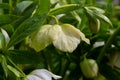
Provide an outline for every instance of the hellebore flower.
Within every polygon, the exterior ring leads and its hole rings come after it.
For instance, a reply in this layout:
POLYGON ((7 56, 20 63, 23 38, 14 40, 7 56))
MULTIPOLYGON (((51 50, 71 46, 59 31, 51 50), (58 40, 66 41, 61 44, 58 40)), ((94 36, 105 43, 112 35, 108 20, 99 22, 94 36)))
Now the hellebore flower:
POLYGON ((31 72, 31 73, 24 78, 24 80, 52 80, 52 77, 57 80, 58 79, 62 78, 61 77, 61 76, 56 75, 52 73, 45 69, 38 69, 31 72))
POLYGON ((80 30, 69 24, 57 25, 57 24, 55 25, 43 25, 37 32, 33 33, 33 35, 31 37, 30 46, 36 50, 37 51, 39 51, 43 49, 52 43, 56 48, 62 51, 67 52, 72 52, 76 49, 78 44, 79 44, 82 39, 84 41, 88 44, 90 44, 89 38, 88 40, 85 36, 80 30))

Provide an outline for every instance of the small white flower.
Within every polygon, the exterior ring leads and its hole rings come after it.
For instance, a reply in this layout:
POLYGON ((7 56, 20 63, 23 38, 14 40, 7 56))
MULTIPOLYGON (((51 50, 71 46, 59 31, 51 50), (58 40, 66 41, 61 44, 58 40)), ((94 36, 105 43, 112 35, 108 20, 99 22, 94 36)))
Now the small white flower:
POLYGON ((62 77, 57 75, 56 75, 52 73, 45 69, 38 69, 31 72, 31 73, 24 78, 24 80, 52 80, 52 76, 54 79, 60 79, 62 77))
POLYGON ((30 43, 30 47, 34 48, 37 52, 40 51, 45 48, 49 45, 52 44, 58 49, 62 51, 72 53, 77 47, 81 40, 85 41, 87 44, 90 44, 89 38, 88 40, 85 36, 80 30, 69 24, 57 25, 59 24, 54 25, 51 25, 47 24, 49 25, 44 25, 36 32, 32 34, 34 35, 31 35, 30 43))
POLYGON ((99 47, 105 45, 105 42, 103 41, 99 41, 101 42, 95 42, 93 46, 96 48, 97 47, 99 47))

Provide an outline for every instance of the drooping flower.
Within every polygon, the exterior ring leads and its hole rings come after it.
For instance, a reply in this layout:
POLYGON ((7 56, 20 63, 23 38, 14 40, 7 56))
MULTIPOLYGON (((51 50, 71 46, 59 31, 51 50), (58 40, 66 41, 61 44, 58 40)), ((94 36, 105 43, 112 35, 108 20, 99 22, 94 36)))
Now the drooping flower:
POLYGON ((31 40, 30 44, 32 48, 33 48, 37 51, 39 51, 43 49, 52 43, 53 43, 54 46, 58 49, 65 52, 72 52, 76 49, 78 44, 79 44, 82 39, 84 41, 88 44, 90 44, 89 38, 88 40, 85 36, 80 30, 69 24, 57 25, 57 24, 55 25, 45 25, 43 26, 36 32, 31 36, 31 40))
POLYGON ((51 35, 50 35, 53 41, 53 45, 58 49, 65 52, 73 52, 77 47, 77 46, 80 42, 82 40, 89 44, 89 40, 86 38, 85 37, 85 36, 80 30, 69 24, 64 24, 62 25, 54 25, 52 28, 53 31, 51 31, 51 35))
POLYGON ((31 73, 24 78, 24 80, 52 80, 52 78, 56 79, 56 80, 61 78, 61 76, 56 75, 45 69, 38 69, 31 72, 31 73))

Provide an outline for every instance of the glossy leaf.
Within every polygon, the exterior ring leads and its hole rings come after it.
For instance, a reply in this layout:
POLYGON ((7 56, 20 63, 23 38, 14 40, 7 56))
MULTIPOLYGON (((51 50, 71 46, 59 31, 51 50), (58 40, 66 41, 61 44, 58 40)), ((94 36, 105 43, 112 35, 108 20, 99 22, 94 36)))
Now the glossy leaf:
POLYGON ((0 49, 4 49, 6 46, 5 36, 1 33, 0 34, 0 49))
POLYGON ((44 22, 46 18, 46 15, 39 15, 41 16, 36 16, 29 18, 22 23, 16 30, 12 36, 8 45, 8 48, 18 43, 31 34, 32 34, 32 32, 36 30, 40 27, 41 27, 41 26, 44 22))
POLYGON ((51 9, 49 13, 51 15, 56 15, 64 13, 69 13, 67 12, 73 11, 80 8, 81 6, 78 4, 67 4, 69 5, 64 5, 57 8, 51 9))
POLYGON ((19 13, 19 14, 23 12, 24 12, 24 10, 30 6, 33 2, 34 1, 23 1, 19 3, 18 3, 16 7, 17 13, 19 13))
POLYGON ((112 24, 108 17, 104 16, 106 15, 99 14, 95 14, 97 17, 103 20, 112 26, 112 24))
POLYGON ((50 8, 50 0, 38 0, 38 5, 35 11, 35 15, 39 15, 43 14, 48 13, 48 12, 50 8))
POLYGON ((97 13, 104 14, 106 12, 102 9, 97 7, 90 6, 92 7, 88 7, 88 9, 92 10, 92 11, 97 13))
POLYGON ((108 17, 107 17, 103 14, 104 12, 104 10, 94 7, 84 7, 88 15, 92 17, 93 19, 97 17, 97 18, 101 19, 106 22, 112 26, 112 24, 108 17))

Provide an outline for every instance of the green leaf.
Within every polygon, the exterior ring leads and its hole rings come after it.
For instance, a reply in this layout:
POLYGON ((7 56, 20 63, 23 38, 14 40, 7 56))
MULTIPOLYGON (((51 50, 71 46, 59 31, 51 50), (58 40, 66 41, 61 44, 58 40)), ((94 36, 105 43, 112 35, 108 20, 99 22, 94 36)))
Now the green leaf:
POLYGON ((22 76, 21 75, 21 74, 18 70, 13 67, 9 65, 7 65, 7 68, 12 72, 18 77, 22 76))
POLYGON ((50 0, 39 0, 39 3, 36 9, 35 15, 39 15, 44 14, 49 12, 50 6, 50 0))
POLYGON ((97 7, 91 6, 87 8, 89 9, 96 13, 104 14, 106 12, 102 9, 97 7))
POLYGON ((8 76, 8 72, 6 59, 3 55, 1 55, 2 59, 2 60, 1 64, 4 71, 6 78, 8 76))
POLYGON ((69 5, 59 6, 61 7, 51 9, 49 13, 51 15, 59 15, 57 14, 67 13, 74 10, 79 9, 81 6, 78 4, 67 4, 69 5))
POLYGON ((13 25, 9 24, 2 26, 2 27, 9 35, 13 35, 12 34, 14 31, 13 25))
POLYGON ((120 74, 119 74, 111 67, 105 64, 103 64, 100 66, 100 70, 101 74, 107 78, 107 80, 120 80, 120 74))
POLYGON ((40 63, 41 60, 42 62, 43 57, 42 59, 42 55, 37 53, 33 51, 17 50, 11 50, 13 51, 9 51, 8 54, 12 61, 18 64, 35 64, 40 63))
POLYGON ((101 9, 96 7, 84 7, 85 10, 89 16, 93 18, 93 19, 98 18, 106 22, 112 26, 112 24, 108 17, 107 17, 103 14, 104 12, 105 11, 101 9))
POLYGON ((12 22, 19 17, 14 15, 10 15, 6 14, 8 15, 0 15, 0 25, 2 25, 7 24, 12 22))
POLYGON ((106 15, 100 14, 94 14, 100 19, 101 19, 106 22, 112 26, 112 24, 108 17, 104 16, 106 15))
POLYGON ((93 79, 95 80, 107 80, 103 75, 99 74, 98 75, 98 76, 93 79))
POLYGON ((8 3, 0 3, 0 8, 5 9, 9 9, 10 7, 8 3))
POLYGON ((44 22, 46 18, 46 17, 45 13, 44 15, 36 16, 29 18, 22 23, 15 31, 12 36, 10 40, 10 42, 9 42, 7 47, 9 48, 14 45, 18 43, 24 39, 31 34, 32 34, 32 32, 38 29, 44 22))
POLYGON ((25 11, 24 10, 30 6, 33 2, 34 1, 23 1, 19 3, 18 3, 16 7, 16 9, 17 13, 21 13, 25 11))
POLYGON ((5 49, 6 45, 5 37, 0 31, 0 49, 5 49))
POLYGON ((74 16, 73 17, 78 21, 78 24, 81 24, 81 19, 79 15, 78 16, 77 12, 74 11, 70 13, 74 16))
POLYGON ((10 23, 11 21, 10 16, 8 15, 0 15, 0 25, 3 24, 10 23))

